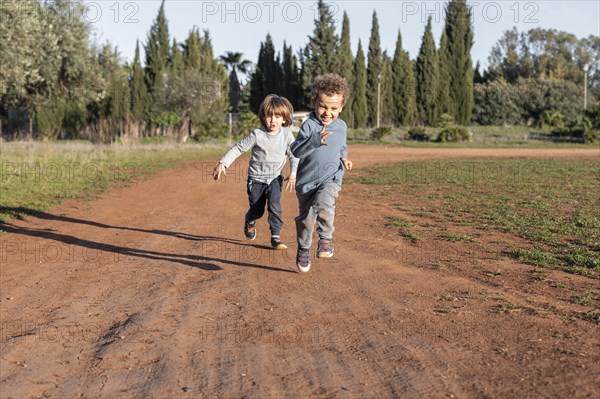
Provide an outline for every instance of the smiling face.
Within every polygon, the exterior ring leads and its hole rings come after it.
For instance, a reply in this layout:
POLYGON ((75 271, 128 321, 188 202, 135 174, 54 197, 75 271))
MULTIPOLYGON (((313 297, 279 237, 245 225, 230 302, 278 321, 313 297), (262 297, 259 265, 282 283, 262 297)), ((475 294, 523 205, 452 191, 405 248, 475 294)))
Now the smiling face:
POLYGON ((336 119, 338 118, 343 108, 343 95, 339 94, 335 94, 329 95, 321 93, 316 100, 314 105, 315 107, 315 113, 324 125, 328 125, 336 119))
POLYGON ((282 126, 284 122, 284 120, 283 116, 275 114, 271 115, 269 115, 265 117, 263 122, 264 122, 266 128, 269 133, 275 133, 279 131, 279 130, 282 126))

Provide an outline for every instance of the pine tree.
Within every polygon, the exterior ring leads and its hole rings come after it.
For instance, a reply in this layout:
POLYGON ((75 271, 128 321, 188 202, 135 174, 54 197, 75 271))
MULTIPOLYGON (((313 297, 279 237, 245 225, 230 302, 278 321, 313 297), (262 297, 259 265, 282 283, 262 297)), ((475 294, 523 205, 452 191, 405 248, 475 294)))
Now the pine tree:
POLYGON ((164 0, 163 0, 156 19, 152 25, 148 34, 147 43, 145 47, 146 59, 145 63, 146 73, 146 81, 150 92, 153 92, 156 86, 158 77, 166 69, 169 57, 169 49, 170 43, 168 25, 164 10, 164 0))
POLYGON ((416 62, 416 80, 417 86, 416 95, 418 114, 419 120, 423 123, 431 125, 436 122, 438 115, 437 104, 439 89, 438 83, 439 75, 439 66, 438 57, 432 32, 431 21, 431 17, 429 17, 423 37, 419 53, 416 62))
POLYGON ((139 41, 136 41, 136 48, 133 63, 131 69, 131 81, 130 85, 131 89, 131 116, 139 123, 143 121, 145 117, 145 113, 147 110, 149 101, 147 88, 144 80, 144 76, 140 61, 139 46, 139 41))
POLYGON ((413 68, 407 52, 402 49, 402 38, 399 30, 396 43, 396 47, 392 64, 393 82, 393 99, 395 111, 394 115, 396 123, 400 125, 407 125, 414 122, 416 105, 415 90, 415 82, 413 68))
POLYGON ((367 98, 366 94, 367 90, 367 73, 365 65, 365 58, 360 39, 359 38, 357 53, 354 63, 354 75, 355 77, 353 94, 352 113, 354 124, 352 124, 353 127, 360 128, 366 127, 368 119, 368 113, 367 98))
POLYGON ((380 82, 382 71, 382 53, 380 45, 379 26, 376 12, 373 12, 371 34, 369 44, 367 59, 367 101, 370 125, 375 126, 377 122, 377 108, 378 86, 380 82))
MULTIPOLYGON (((345 78, 348 84, 348 87, 352 89, 354 85, 353 60, 350 38, 350 25, 348 16, 346 12, 344 12, 340 44, 337 50, 338 66, 339 67, 338 72, 341 76, 345 78)), ((348 119, 351 113, 352 109, 353 94, 350 93, 345 107, 340 117, 345 120, 348 119)))
POLYGON ((446 45, 441 49, 448 74, 450 103, 451 111, 457 123, 465 125, 470 123, 473 107, 473 79, 474 75, 470 51, 473 45, 473 30, 471 24, 471 12, 465 0, 451 0, 446 7, 446 17, 444 33, 447 37, 446 45))

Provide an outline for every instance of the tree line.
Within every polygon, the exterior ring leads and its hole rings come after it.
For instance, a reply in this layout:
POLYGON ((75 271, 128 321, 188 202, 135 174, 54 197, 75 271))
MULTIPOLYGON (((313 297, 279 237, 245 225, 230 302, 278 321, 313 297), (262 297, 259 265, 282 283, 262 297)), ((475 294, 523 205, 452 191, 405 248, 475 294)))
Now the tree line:
POLYGON ((401 31, 397 35, 393 54, 381 48, 377 13, 373 11, 369 43, 358 41, 356 54, 352 51, 349 19, 345 11, 339 33, 330 7, 322 0, 317 1, 318 13, 306 45, 295 51, 284 42, 282 52, 277 51, 270 34, 261 42, 256 64, 244 60, 241 53, 231 52, 215 57, 209 32, 193 27, 183 42, 171 37, 163 3, 143 43, 137 43, 133 62, 123 64, 116 49, 109 44, 99 45, 91 41, 82 1, 62 0, 45 1, 25 0, 21 2, 1 2, 0 51, 4 62, 0 72, 0 129, 4 137, 23 133, 45 138, 79 138, 110 142, 121 136, 143 136, 166 135, 184 139, 190 136, 217 136, 227 132, 226 112, 239 113, 240 132, 258 123, 255 114, 265 94, 276 93, 287 96, 297 110, 310 109, 310 86, 316 75, 334 71, 348 79, 351 95, 342 115, 350 127, 437 125, 441 121, 464 125, 473 123, 503 125, 543 123, 547 119, 567 121, 581 118, 583 84, 587 75, 589 104, 592 108, 600 95, 600 36, 579 39, 568 33, 536 28, 527 32, 507 31, 491 50, 488 69, 483 71, 478 63, 474 68, 470 54, 474 39, 471 12, 465 0, 452 0, 446 3, 444 28, 437 45, 432 33, 431 19, 427 20, 418 54, 414 60, 403 47, 401 31), (249 73, 248 83, 239 82, 237 72, 249 73))
POLYGON ((435 124, 442 114, 448 114, 459 124, 470 123, 473 107, 473 68, 470 53, 473 43, 473 33, 470 10, 464 0, 451 0, 446 7, 446 22, 439 48, 435 44, 431 30, 431 18, 427 23, 418 57, 412 61, 402 46, 402 35, 398 32, 395 51, 391 55, 381 48, 377 13, 373 12, 371 33, 366 50, 359 39, 356 55, 352 52, 350 38, 350 23, 347 13, 343 14, 341 33, 338 37, 331 8, 324 1, 318 0, 318 17, 315 21, 315 26, 306 46, 295 54, 284 42, 283 59, 276 53, 270 34, 261 45, 257 64, 250 80, 250 104, 253 109, 267 93, 277 92, 289 98, 294 106, 303 109, 310 109, 309 98, 311 84, 315 76, 328 72, 336 72, 347 79, 352 93, 342 115, 352 127, 371 127, 381 124, 390 125, 435 124))
POLYGON ((121 136, 143 136, 166 135, 185 138, 191 135, 219 135, 227 131, 223 116, 228 107, 228 78, 225 66, 213 55, 212 42, 208 31, 200 32, 196 27, 190 30, 187 38, 180 42, 170 36, 163 2, 143 44, 145 55, 143 65, 138 41, 133 62, 122 65, 118 51, 109 44, 99 45, 90 41, 90 26, 85 20, 85 10, 82 1, 56 0, 42 3, 35 0, 24 0, 20 2, 2 2, 0 23, 0 52, 4 61, 0 78, 0 120, 4 137, 24 133, 47 139, 60 138, 79 138, 97 141, 111 141, 121 136))

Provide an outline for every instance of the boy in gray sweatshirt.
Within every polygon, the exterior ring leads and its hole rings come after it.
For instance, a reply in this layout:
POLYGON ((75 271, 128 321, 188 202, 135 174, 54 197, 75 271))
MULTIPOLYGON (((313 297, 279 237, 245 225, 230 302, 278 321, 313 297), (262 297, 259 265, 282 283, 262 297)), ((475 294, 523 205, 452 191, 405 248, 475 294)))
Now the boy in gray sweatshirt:
POLYGON ((271 247, 278 250, 287 248, 280 237, 283 224, 280 199, 282 190, 283 179, 281 175, 287 156, 290 163, 290 174, 288 178, 286 188, 289 192, 294 190, 298 160, 291 154, 290 145, 294 140, 290 127, 292 120, 293 109, 291 104, 286 98, 271 94, 264 99, 259 108, 259 116, 262 122, 262 126, 254 131, 230 149, 214 168, 213 175, 215 180, 226 174, 226 170, 235 160, 238 156, 252 148, 252 155, 249 164, 247 187, 247 192, 249 199, 249 209, 245 216, 244 233, 247 238, 253 241, 256 237, 256 220, 262 217, 267 206, 269 223, 271 232, 271 247))
POLYGON ((335 73, 316 76, 312 86, 311 95, 314 111, 301 127, 297 138, 290 147, 292 154, 300 159, 297 173, 296 192, 299 203, 299 214, 295 219, 296 223, 298 250, 295 264, 302 273, 310 271, 310 250, 315 222, 317 223, 317 232, 320 238, 318 244, 317 257, 322 258, 332 257, 334 253, 333 234, 334 230, 335 202, 341 189, 344 170, 352 170, 352 162, 347 158, 346 123, 338 117, 347 101, 349 90, 345 79, 335 73))

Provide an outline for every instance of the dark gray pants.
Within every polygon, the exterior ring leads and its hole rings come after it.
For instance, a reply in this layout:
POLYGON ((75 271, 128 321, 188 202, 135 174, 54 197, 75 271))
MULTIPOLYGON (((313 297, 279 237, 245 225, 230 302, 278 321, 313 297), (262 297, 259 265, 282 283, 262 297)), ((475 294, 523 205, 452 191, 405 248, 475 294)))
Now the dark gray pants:
POLYGON ((248 178, 247 189, 250 207, 245 217, 246 223, 252 223, 263 216, 265 211, 265 205, 267 206, 268 214, 268 221, 272 235, 279 236, 283 225, 281 205, 281 194, 282 190, 283 176, 280 175, 268 185, 248 178))
POLYGON ((297 234, 298 248, 309 249, 311 246, 315 223, 317 223, 317 233, 321 239, 333 239, 335 208, 335 203, 341 189, 341 186, 336 183, 330 182, 326 182, 316 189, 303 194, 297 192, 297 196, 299 203, 299 215, 295 218, 297 234))

